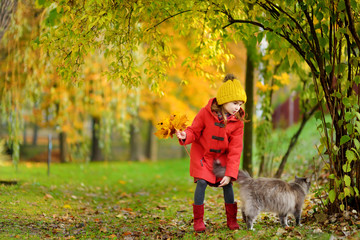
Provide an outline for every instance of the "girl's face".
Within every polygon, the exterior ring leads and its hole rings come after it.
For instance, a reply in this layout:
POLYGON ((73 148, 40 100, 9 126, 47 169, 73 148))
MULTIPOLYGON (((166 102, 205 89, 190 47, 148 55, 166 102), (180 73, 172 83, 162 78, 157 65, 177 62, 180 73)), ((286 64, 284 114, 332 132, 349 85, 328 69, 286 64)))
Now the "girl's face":
POLYGON ((233 115, 237 113, 240 109, 242 104, 243 104, 243 101, 232 101, 234 102, 229 102, 224 104, 223 106, 226 111, 230 114, 233 115))

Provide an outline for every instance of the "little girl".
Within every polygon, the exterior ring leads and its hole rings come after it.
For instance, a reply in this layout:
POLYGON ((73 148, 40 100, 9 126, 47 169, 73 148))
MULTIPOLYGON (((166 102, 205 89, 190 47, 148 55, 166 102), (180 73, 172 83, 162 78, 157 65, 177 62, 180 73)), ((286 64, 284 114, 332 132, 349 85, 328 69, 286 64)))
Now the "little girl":
POLYGON ((190 154, 190 175, 194 178, 194 182, 197 184, 194 196, 193 212, 194 216, 194 230, 198 232, 206 231, 205 225, 203 220, 205 191, 207 186, 222 187, 223 189, 227 219, 227 225, 231 230, 240 229, 236 219, 237 213, 237 205, 234 201, 234 195, 231 181, 236 180, 238 172, 243 145, 244 111, 241 107, 247 100, 246 94, 239 80, 236 79, 234 75, 229 74, 224 77, 224 82, 220 87, 215 98, 210 99, 207 105, 198 112, 191 126, 183 131, 178 131, 176 134, 181 145, 192 144, 190 154), (226 170, 225 177, 217 179, 213 172, 213 163, 218 160, 220 161, 222 166, 226 166, 226 170))

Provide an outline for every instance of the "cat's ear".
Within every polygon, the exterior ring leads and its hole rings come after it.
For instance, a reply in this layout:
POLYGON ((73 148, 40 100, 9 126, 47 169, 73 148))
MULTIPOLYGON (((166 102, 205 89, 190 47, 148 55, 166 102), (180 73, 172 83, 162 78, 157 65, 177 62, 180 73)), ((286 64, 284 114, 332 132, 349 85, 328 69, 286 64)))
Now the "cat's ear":
POLYGON ((299 179, 295 174, 295 180, 299 179))
POLYGON ((309 183, 310 183, 310 178, 306 178, 306 182, 309 183))

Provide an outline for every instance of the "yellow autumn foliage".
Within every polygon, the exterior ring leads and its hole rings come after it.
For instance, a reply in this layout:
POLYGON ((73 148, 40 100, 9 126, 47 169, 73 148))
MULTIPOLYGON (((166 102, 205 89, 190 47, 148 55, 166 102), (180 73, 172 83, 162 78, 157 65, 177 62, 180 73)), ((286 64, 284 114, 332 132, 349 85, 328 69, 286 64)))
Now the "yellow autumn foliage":
POLYGON ((184 130, 188 125, 188 119, 186 115, 176 114, 172 114, 168 117, 161 121, 156 124, 157 131, 155 134, 158 138, 162 139, 163 138, 173 137, 173 134, 175 134, 177 130, 180 131, 184 130))
POLYGON ((290 82, 290 78, 288 74, 287 73, 283 73, 279 76, 280 75, 274 75, 273 78, 279 82, 282 86, 288 85, 290 82))
POLYGON ((263 84, 262 82, 258 81, 256 84, 256 88, 261 91, 265 93, 266 92, 270 91, 272 89, 270 85, 269 87, 269 84, 263 84))

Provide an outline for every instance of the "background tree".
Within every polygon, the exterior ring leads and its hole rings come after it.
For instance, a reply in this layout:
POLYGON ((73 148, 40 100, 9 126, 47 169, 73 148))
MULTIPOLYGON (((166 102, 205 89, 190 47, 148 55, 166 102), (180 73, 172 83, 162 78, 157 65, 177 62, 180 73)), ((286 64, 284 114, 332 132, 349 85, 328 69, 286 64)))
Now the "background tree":
POLYGON ((252 150, 253 146, 253 123, 254 101, 254 81, 255 83, 254 75, 256 60, 257 53, 256 42, 250 42, 246 44, 247 46, 246 70, 245 89, 247 94, 248 100, 246 104, 246 114, 249 121, 245 123, 244 134, 243 162, 243 168, 248 171, 252 176, 253 172, 252 150))

